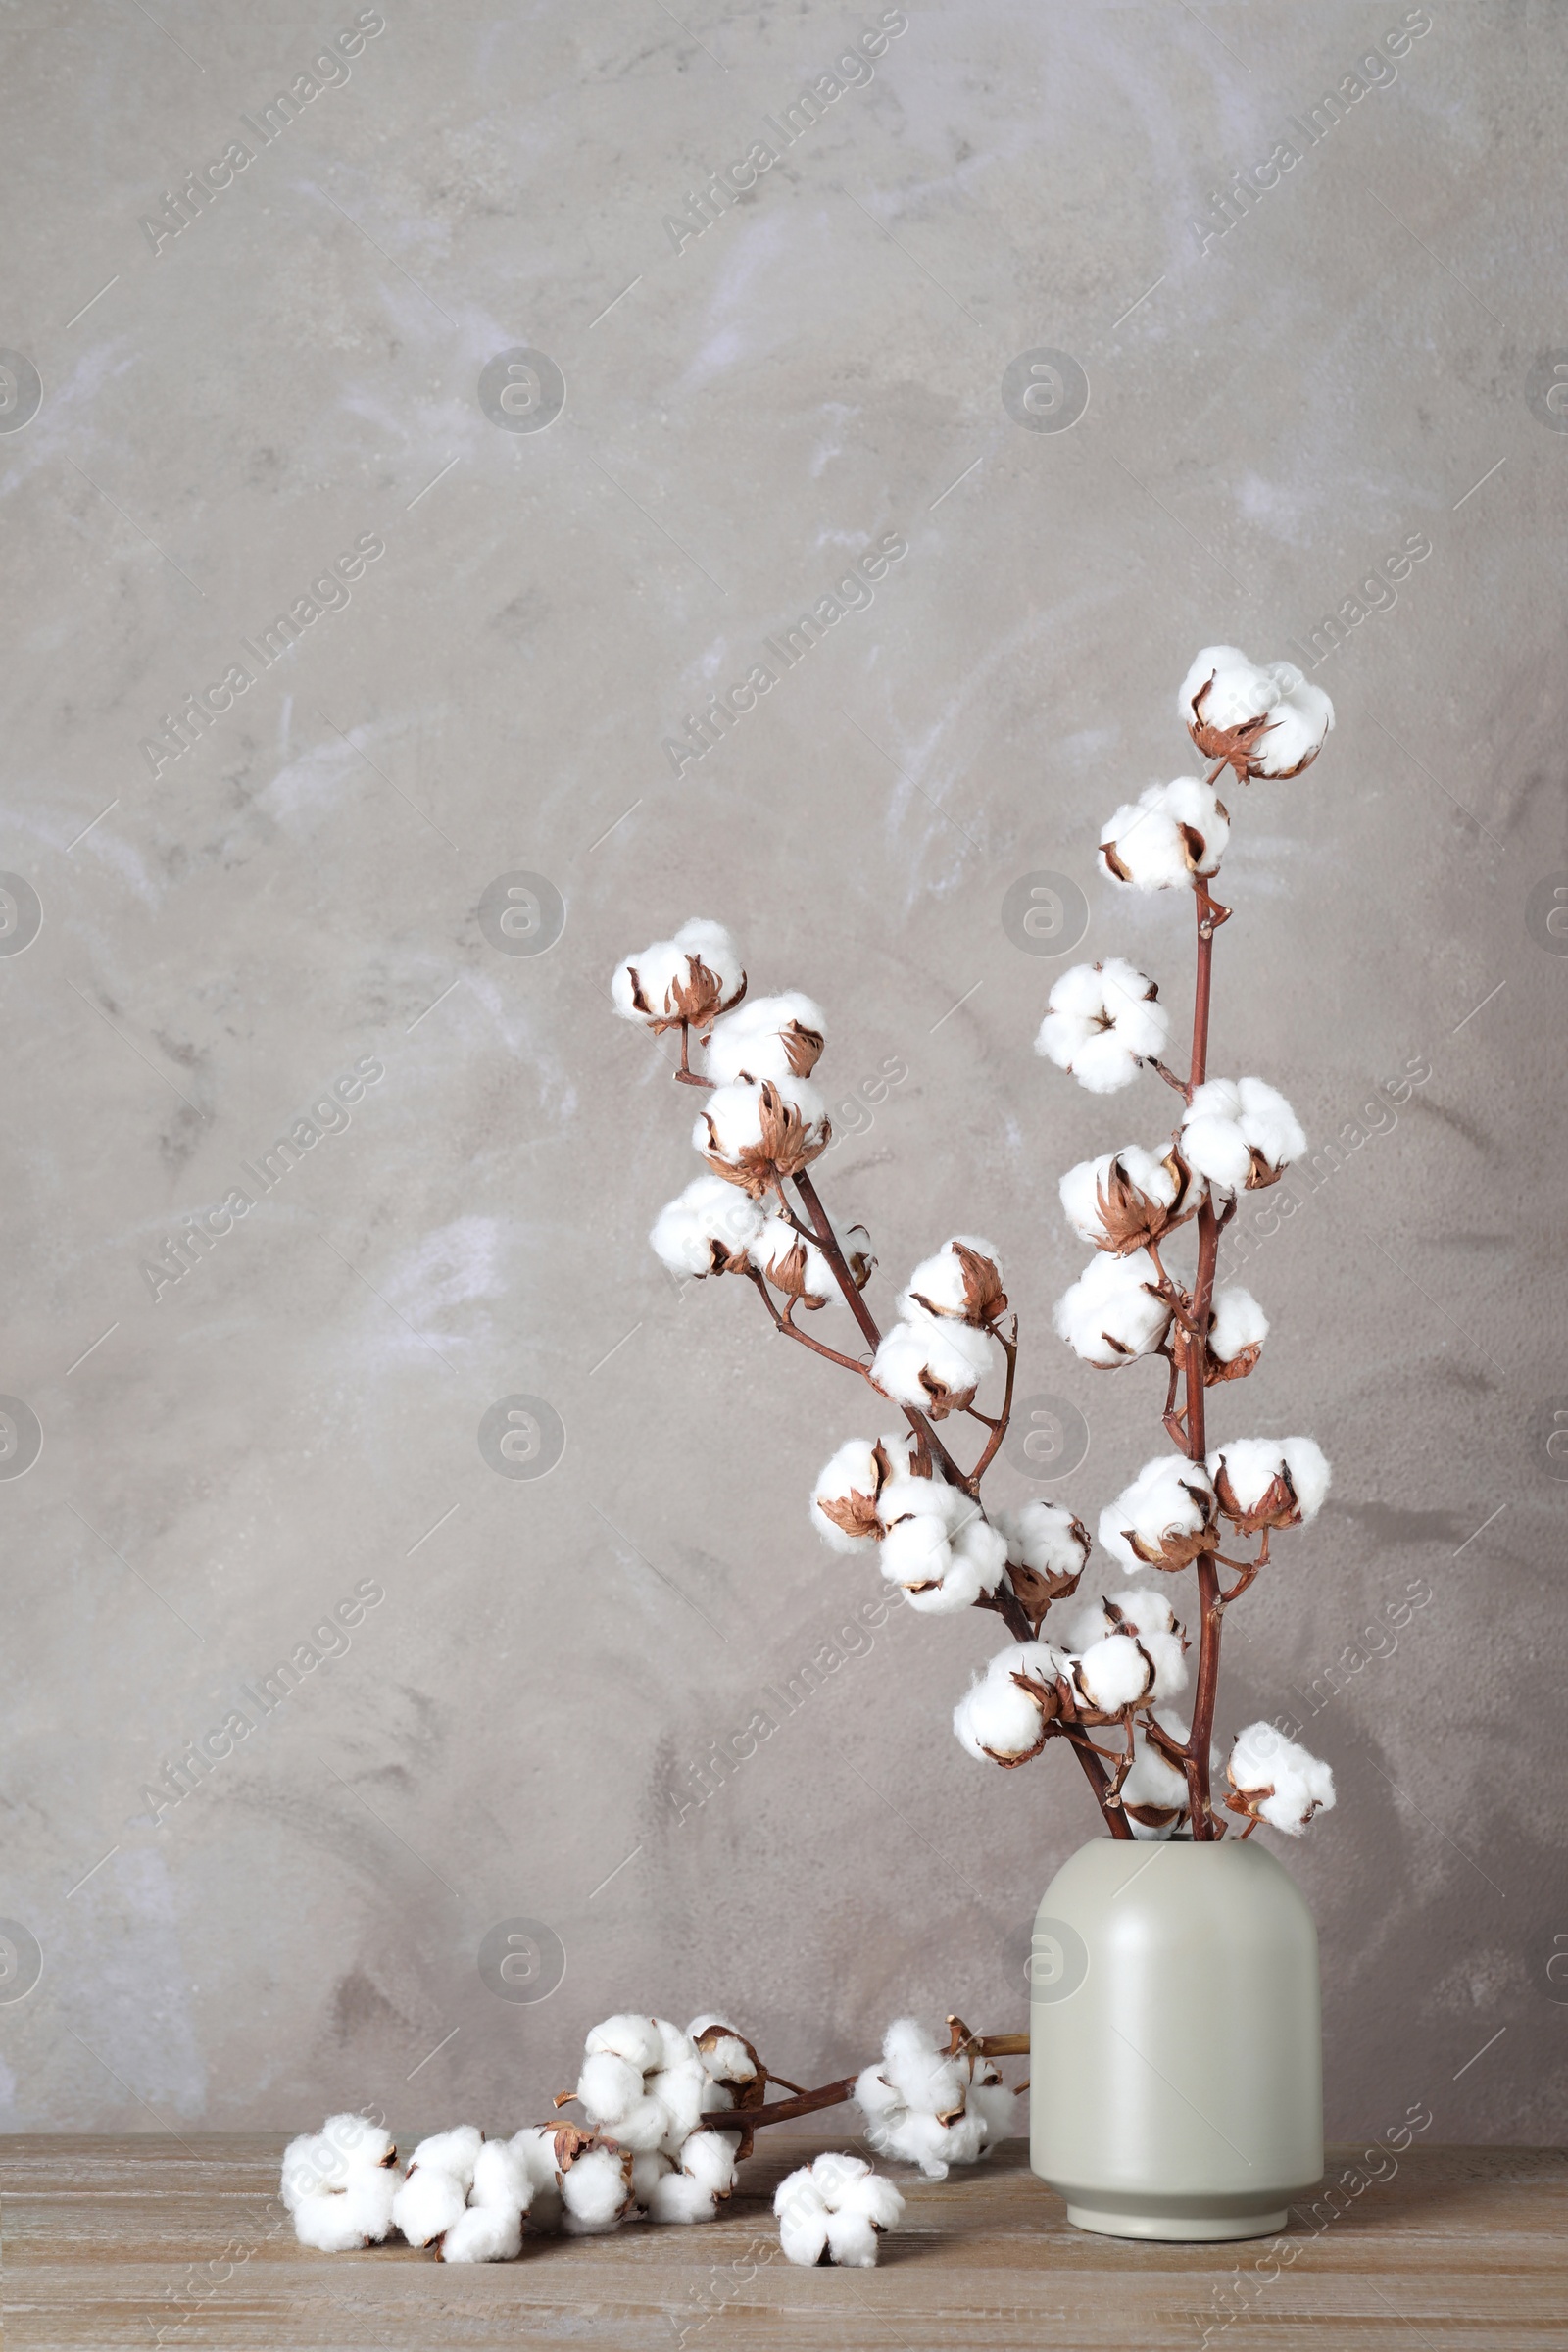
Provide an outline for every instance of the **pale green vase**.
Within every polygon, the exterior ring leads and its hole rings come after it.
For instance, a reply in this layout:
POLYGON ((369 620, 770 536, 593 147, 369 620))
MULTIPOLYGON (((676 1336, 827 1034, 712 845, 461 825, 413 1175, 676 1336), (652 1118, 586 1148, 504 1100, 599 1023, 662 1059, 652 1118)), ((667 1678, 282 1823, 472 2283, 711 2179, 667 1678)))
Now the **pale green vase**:
POLYGON ((1270 2235, 1286 2226, 1288 2203, 1316 2186, 1323 2170, 1320 2004, 1316 1931, 1309 1910, 1286 1869, 1256 1840, 1146 1843, 1102 1838, 1083 1847, 1056 1874, 1040 1906, 1031 1948, 1031 2168, 1066 2199, 1069 2220, 1083 2230, 1135 2238, 1205 2241, 1270 2235))

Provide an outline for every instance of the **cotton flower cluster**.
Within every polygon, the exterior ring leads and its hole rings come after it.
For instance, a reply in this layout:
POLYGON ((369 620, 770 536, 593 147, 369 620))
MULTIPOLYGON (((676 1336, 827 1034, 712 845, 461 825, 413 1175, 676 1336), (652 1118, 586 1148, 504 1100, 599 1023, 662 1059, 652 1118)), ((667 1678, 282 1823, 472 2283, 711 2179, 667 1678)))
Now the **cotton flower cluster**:
POLYGON ((896 2227, 904 2211, 905 2200, 892 2182, 875 2174, 862 2159, 826 2151, 809 2166, 787 2175, 775 2193, 773 2210, 780 2223, 780 2247, 788 2261, 805 2267, 824 2263, 847 2267, 875 2267, 880 2233, 896 2227))
POLYGON ((1334 723, 1333 702, 1293 663, 1254 664, 1237 647, 1205 647, 1195 660, 1178 693, 1177 710, 1196 746, 1206 758, 1226 760, 1241 778, 1291 778, 1303 772, 1316 757, 1334 723))
POLYGON ((1219 1509, 1245 1534, 1309 1524, 1317 1517, 1330 1486, 1330 1466, 1317 1444, 1306 1436, 1278 1440, 1253 1439, 1233 1441, 1210 1453, 1207 1466, 1219 1509))
POLYGON ((875 1443, 853 1439, 840 1447, 821 1472, 812 1493, 809 1515, 818 1535, 835 1550, 851 1554, 874 1545, 881 1574, 905 1591, 912 1607, 928 1613, 949 1613, 996 1591, 1007 1559, 1007 1540, 969 1496, 941 1479, 914 1474, 909 1435, 890 1435, 875 1443))
POLYGON ((1080 1721, 1113 1720, 1132 1708, 1170 1699, 1186 1688, 1189 1679, 1183 1636, 1168 1602, 1153 1590, 1128 1586, 1097 1604, 1081 1608, 1064 1624, 1059 1642, 1016 1643, 995 1655, 954 1710, 954 1733, 969 1754, 1012 1769, 1041 1751, 1054 1724, 1066 1713, 1080 1721))
POLYGON ((395 2202, 404 2182, 390 2134, 355 2114, 344 2113, 328 2118, 319 2132, 301 2135, 289 2142, 282 2161, 280 2193, 301 2243, 323 2252, 345 2251, 385 2240, 393 2230, 395 2202))
POLYGON ((1166 1455, 1148 1462, 1124 1491, 1102 1510, 1098 1530, 1101 1545, 1131 1574, 1148 1565, 1172 1572, 1186 1567, 1200 1554, 1215 1548, 1218 1505, 1209 1470, 1182 1455, 1166 1455))
POLYGON ((1205 1196, 1205 1185, 1194 1175, 1174 1146, 1160 1156, 1134 1144, 1074 1166, 1059 1180, 1059 1195, 1068 1222, 1080 1238, 1102 1250, 1123 1254, 1149 1246, 1191 1217, 1205 1196))
POLYGON ((525 2216, 535 2230, 592 2232, 607 2226, 607 2211, 618 2219, 627 2206, 627 2161, 616 2151, 587 2144, 575 2128, 526 2128, 509 2138, 486 2141, 476 2126, 464 2124, 418 2142, 393 2208, 397 2228, 411 2246, 431 2246, 447 2264, 513 2260, 520 2250, 525 2216))
POLYGON ((939 1420, 971 1404, 980 1383, 996 1362, 992 1326, 1006 1307, 1000 1255, 990 1244, 971 1236, 955 1236, 919 1265, 898 1299, 899 1319, 885 1332, 868 1370, 872 1383, 886 1397, 939 1420))
POLYGON ((1317 1812, 1333 1809, 1336 1799, 1332 1768, 1281 1734, 1272 1724, 1260 1721, 1246 1728, 1236 1739, 1227 1769, 1234 1793, 1224 1799, 1229 1809, 1293 1836, 1300 1836, 1317 1812))
POLYGON ((692 918, 668 941, 659 942, 618 965, 612 977, 612 997, 617 1012, 657 1033, 685 1022, 702 1031, 742 1000, 748 981, 737 947, 725 927, 704 918, 692 918))
POLYGON ((1103 1094, 1117 1091, 1132 1082, 1142 1062, 1161 1055, 1168 1032, 1168 1015, 1157 1000, 1157 986, 1125 959, 1112 957, 1097 963, 1074 966, 1057 979, 1048 997, 1048 1009, 1035 1042, 1035 1052, 1071 1074, 1090 1092, 1103 1094))
POLYGON ((865 2069, 856 2082, 854 2096, 865 2119, 867 2140, 878 2153, 918 2164, 928 2180, 944 2180, 951 2165, 974 2163, 1007 2132, 1015 2098, 989 2061, 969 2055, 951 2056, 914 2019, 905 2018, 888 2026, 881 2060, 865 2069))
POLYGON ((1172 1305, 1162 1297, 1159 1271, 1146 1248, 1122 1255, 1099 1254, 1056 1303, 1053 1317, 1057 1334, 1085 1360, 1101 1368, 1114 1368, 1154 1351, 1163 1344, 1172 1318, 1172 1305))
POLYGON ((995 1511, 992 1522, 1004 1543, 1009 1575, 1020 1571, 1047 1584, 1051 1600, 1073 1593, 1089 1554, 1090 1541, 1087 1529, 1066 1507, 1035 1498, 1011 1510, 995 1511))
POLYGON ((734 2105, 738 2087, 759 2078, 759 2064, 749 2043, 714 2015, 700 2016, 685 2033, 664 2019, 622 2013, 591 2030, 575 2096, 594 2127, 633 2157, 629 2182, 636 2203, 658 2222, 690 2223, 713 2219, 716 2201, 734 2186, 737 2137, 704 2125, 705 2110, 734 2105))
POLYGON ((1306 1138, 1288 1102, 1279 1092, 1256 1077, 1210 1080, 1197 1088, 1183 1116, 1181 1152, 1193 1171, 1225 1195, 1273 1185, 1285 1168, 1306 1151, 1306 1138))
POLYGON ((1099 855, 1101 868, 1118 884, 1145 892, 1193 887, 1194 879, 1215 873, 1229 839, 1229 814, 1210 784, 1197 778, 1183 778, 1147 789, 1136 804, 1123 804, 1103 825, 1099 855))

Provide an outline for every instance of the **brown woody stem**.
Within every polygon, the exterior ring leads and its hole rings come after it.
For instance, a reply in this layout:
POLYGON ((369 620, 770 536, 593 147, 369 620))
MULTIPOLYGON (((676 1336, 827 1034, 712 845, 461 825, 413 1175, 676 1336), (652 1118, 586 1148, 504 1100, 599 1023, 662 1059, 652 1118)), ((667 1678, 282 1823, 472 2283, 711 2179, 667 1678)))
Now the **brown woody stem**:
POLYGON ((683 1019, 680 1024, 681 1036, 681 1056, 679 1068, 674 1074, 676 1081, 710 1090, 714 1088, 714 1082, 705 1076, 692 1071, 689 1064, 689 1022, 683 1019))
POLYGON ((702 2127, 711 2129, 751 2132, 770 2124, 791 2121, 845 2102, 850 2097, 858 2076, 857 2072, 791 2099, 760 2108, 745 2110, 732 2109, 705 2111, 701 2118, 702 2127))
POLYGON ((765 1279, 758 1268, 748 1268, 747 1277, 757 1288, 773 1321, 776 1330, 822 1356, 862 1377, 868 1377, 866 1366, 817 1341, 803 1331, 786 1315, 780 1313, 768 1292, 765 1279))
MULTIPOLYGON (((1183 1758, 1188 1783, 1192 1837, 1198 1841, 1212 1841, 1221 1832, 1213 1817, 1210 1800, 1210 1748, 1219 1670, 1222 1610, 1218 1573, 1211 1555, 1204 1553, 1197 1561, 1200 1616, 1199 1668, 1191 1734, 1183 1758)), ((1192 1295, 1192 1326, 1178 1344, 1185 1376, 1183 1450, 1194 1463, 1203 1463, 1206 1451, 1204 1361, 1216 1268, 1220 1221, 1209 1198, 1198 1211, 1198 1259, 1192 1295)), ((1197 954, 1193 1034, 1188 1100, 1205 1080, 1214 931, 1226 915, 1195 876, 1197 954)))
POLYGON ((1017 1343, 1017 1319, 1014 1315, 1010 1340, 998 1332, 996 1336, 1006 1356, 1006 1370, 1004 1394, 1000 1416, 991 1424, 992 1434, 971 1474, 971 1488, 976 1490, 1006 1435, 1012 1406, 1018 1349, 1017 1343))

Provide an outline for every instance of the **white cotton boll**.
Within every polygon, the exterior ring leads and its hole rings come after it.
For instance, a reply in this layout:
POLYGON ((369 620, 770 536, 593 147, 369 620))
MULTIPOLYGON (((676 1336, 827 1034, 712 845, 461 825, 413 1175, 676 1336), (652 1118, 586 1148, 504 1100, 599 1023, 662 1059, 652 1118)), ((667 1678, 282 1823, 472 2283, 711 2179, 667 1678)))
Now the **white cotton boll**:
POLYGON ((1213 1303, 1213 1316, 1208 1336, 1210 1353, 1221 1362, 1232 1362, 1248 1348, 1260 1347, 1269 1332, 1268 1320, 1255 1298, 1241 1286, 1232 1286, 1217 1292, 1213 1303))
POLYGON ((1315 1441, 1309 1437, 1297 1436, 1286 1439, 1283 1443, 1285 1461, 1298 1500, 1301 1525, 1309 1524, 1316 1518, 1329 1490, 1331 1479, 1330 1464, 1315 1441))
POLYGON ((661 2070, 648 2079, 648 2091, 664 2116, 664 2130, 659 2144, 673 2155, 683 2140, 697 2129, 710 2091, 709 2078, 698 2057, 661 2070))
POLYGON ((991 2083, 977 2077, 966 2090, 966 2109, 981 2124, 984 2149, 996 2145, 1010 2133, 1014 2120, 1016 2093, 1000 2080, 991 2083))
POLYGON ((1119 807, 1102 828, 1100 852, 1101 868, 1120 885, 1144 891, 1192 887, 1194 874, 1211 875, 1216 871, 1229 838, 1229 815, 1211 785, 1198 778, 1186 777, 1147 789, 1136 804, 1119 807))
POLYGON ((328 2253, 354 2250, 386 2239, 393 2228, 395 2199, 402 2177, 389 2169, 356 2178, 345 2187, 305 2193, 295 2207, 293 2216, 297 2240, 311 2249, 328 2253))
POLYGON ((1190 1675, 1181 1637, 1175 1632, 1152 1631, 1138 1634, 1137 1640, 1149 1658, 1152 1669, 1152 1694, 1157 1701, 1177 1697, 1188 1686, 1190 1675))
POLYGON ((968 1753, 980 1761, 1018 1762, 1037 1752, 1043 1743, 1045 1708, 1040 1694, 1022 1687, 1014 1677, 1022 1674, 1051 1692, 1061 1668, 1061 1660, 1050 1645, 1035 1642, 1012 1645, 995 1656, 954 1709, 954 1732, 968 1753))
POLYGON ((688 2026, 687 2033, 710 2081, 720 2086, 743 2084, 756 2079, 760 2065, 749 2043, 716 2013, 703 2013, 688 2026))
POLYGON ((662 2225, 696 2225, 716 2219, 716 2203, 712 2192, 683 2171, 677 2170, 669 2173, 659 2181, 647 2203, 650 2220, 662 2225))
POLYGON ((766 1218, 760 1204, 722 1177, 710 1174, 697 1178, 661 1211, 648 1237, 655 1251, 673 1273, 702 1278, 745 1261, 750 1248, 761 1232, 766 1218))
POLYGON ((714 1023, 707 1048, 707 1074, 719 1083, 729 1083, 745 1075, 757 1080, 809 1075, 823 1048, 826 1025, 824 1013, 812 1000, 799 992, 787 992, 776 997, 749 1000, 714 1023))
POLYGON ((520 2253, 523 2228, 520 2208, 496 2205, 470 2205, 442 2238, 438 2251, 440 2260, 449 2264, 495 2262, 513 2260, 520 2253))
POLYGON ((448 2174, 458 2180, 466 2194, 472 2181, 474 2167, 484 2136, 477 2126, 466 2125, 426 2137, 416 2145, 410 2160, 410 2172, 416 2167, 435 2169, 448 2174))
POLYGON ((611 985, 613 1007, 624 1018, 641 1022, 662 1019, 676 982, 685 978, 690 961, 669 940, 657 942, 623 960, 612 973, 611 985))
POLYGON ((1191 888, 1192 874, 1183 834, 1173 815, 1144 795, 1138 804, 1123 804, 1115 809, 1102 826, 1098 858, 1101 870, 1122 887, 1149 892, 1177 887, 1191 888))
POLYGON ((1247 1812, 1288 1835, 1300 1836, 1318 1811, 1334 1809, 1336 1797, 1332 1769, 1303 1747, 1286 1738, 1271 1724, 1259 1721, 1246 1728, 1236 1739, 1227 1771, 1239 1801, 1227 1800, 1233 1810, 1247 1812))
POLYGON ((453 2173, 437 2165, 416 2164, 396 2193, 392 2214, 397 2227, 410 2245, 424 2246, 451 2228, 466 2207, 467 2184, 453 2173))
POLYGON ((1230 817, 1213 785, 1202 779, 1185 776, 1144 794, 1143 801, 1164 812, 1182 829, 1189 865, 1200 876, 1211 876, 1217 869, 1230 839, 1230 817))
POLYGON ((974 1325, 991 1325, 1006 1306, 1001 1254, 992 1244, 978 1237, 959 1235, 949 1238, 938 1251, 918 1264, 898 1300, 899 1313, 918 1322, 922 1312, 974 1325))
POLYGON ((1217 1503, 1209 1468, 1176 1454, 1147 1462, 1132 1483, 1102 1513, 1098 1533, 1102 1546, 1133 1574, 1150 1565, 1172 1569, 1187 1566, 1200 1551, 1212 1548, 1210 1532, 1217 1503))
POLYGON ((635 2202, 646 2209, 650 2205, 656 2188, 674 2169, 674 2159, 660 2149, 637 2151, 633 2156, 631 2168, 631 2192, 635 2202))
POLYGON ((962 2105, 963 2083, 959 2066, 915 2018, 903 2018, 891 2022, 884 2036, 882 2071, 907 2104, 941 2115, 962 2105))
POLYGON ((580 2153, 562 2176, 561 2191, 566 2209, 564 2227, 569 2234, 588 2234, 611 2229, 619 2221, 631 2196, 619 2155, 604 2147, 591 2147, 580 2153))
POLYGON ((1140 1057, 1156 1057, 1164 1051, 1169 1017, 1158 1003, 1155 985, 1123 958, 1106 958, 1100 964, 1074 966, 1054 983, 1048 1000, 1048 1010, 1035 1042, 1035 1051, 1071 1073, 1091 1092, 1112 1092, 1132 1081, 1140 1057))
POLYGON ((1082 1695, 1092 1709, 1110 1715, 1143 1700, 1152 1688, 1152 1666, 1143 1645, 1131 1636, 1113 1635, 1096 1642, 1075 1661, 1073 1678, 1082 1695))
POLYGON ((1083 1606, 1065 1621, 1059 1640, 1071 1650, 1082 1651, 1116 1631, 1131 1631, 1139 1636, 1171 1633, 1176 1624, 1170 1601, 1156 1589, 1128 1584, 1102 1596, 1102 1604, 1083 1606))
POLYGON ((880 1540, 882 1529, 876 1505, 889 1477, 908 1467, 908 1442, 895 1436, 876 1441, 850 1439, 832 1455, 815 1482, 809 1506, 811 1523, 819 1537, 836 1552, 852 1554, 880 1540))
POLYGON ((786 2177, 775 2193, 773 2211, 779 2221, 781 2251, 790 2263, 810 2267, 819 2262, 827 2246, 827 2204, 812 2179, 810 2169, 804 2167, 786 2177))
POLYGON ((692 1146, 722 1173, 726 1168, 755 1195, 807 1165, 824 1150, 831 1132, 824 1099, 808 1079, 794 1078, 757 1082, 737 1081, 708 1093, 693 1124, 692 1146))
POLYGON ((709 2130, 701 2130, 690 2134, 679 2151, 680 2168, 711 2196, 727 2194, 735 2187, 736 2176, 735 2134, 709 2130))
MULTIPOLYGON (((1163 1159, 1134 1144, 1073 1166, 1059 1181, 1058 1192, 1069 1225, 1081 1238, 1099 1248, 1121 1247, 1121 1220, 1117 1214, 1118 1203, 1132 1206, 1128 1191, 1166 1216, 1175 1209, 1182 1187, 1180 1176, 1167 1154, 1163 1159)), ((1164 1220, 1151 1216, 1151 1225, 1164 1220)))
POLYGON ((1330 1466, 1313 1439, 1304 1437, 1283 1439, 1246 1439, 1232 1441, 1212 1453, 1208 1465, 1223 1510, 1250 1533, 1265 1525, 1281 1527, 1310 1524, 1317 1515, 1330 1488, 1330 1466))
POLYGON ((819 1305, 837 1294, 838 1286, 827 1260, 816 1244, 803 1236, 779 1214, 765 1216, 749 1247, 749 1261, 777 1288, 803 1299, 807 1304, 819 1305))
POLYGON ((475 2160, 473 2182, 469 2194, 471 2205, 514 2206, 519 2212, 526 2209, 532 2197, 533 2185, 528 2165, 522 2152, 510 2140, 487 2141, 481 2148, 475 2160))
POLYGON ((1162 1343, 1171 1319, 1171 1307, 1157 1296, 1158 1271, 1146 1249, 1121 1256, 1098 1253, 1076 1283, 1057 1300, 1053 1317, 1057 1334, 1084 1359, 1110 1368, 1151 1352, 1162 1343))
POLYGON ((591 2122, 604 2125, 627 2113, 644 2095, 644 2073, 624 2059, 609 2051, 594 2053, 585 2059, 577 2083, 576 2094, 591 2122))
POLYGON ((854 2212, 830 2210, 826 2223, 828 2249, 831 2261, 839 2267, 875 2267, 878 2256, 878 2242, 875 2229, 868 2218, 854 2212))
POLYGON ((1270 778, 1292 777, 1310 765, 1335 723, 1333 705, 1328 695, 1291 663, 1277 663, 1270 666, 1281 695, 1253 748, 1248 766, 1251 775, 1270 778))
POLYGON ((307 2196, 318 2193, 335 2177, 336 2158, 321 2133, 311 2132, 299 2135, 287 2144, 283 2154, 280 2179, 280 2196, 285 2207, 292 2215, 307 2196))
POLYGON ((1306 1150, 1306 1138, 1285 1097, 1258 1078, 1249 1077, 1238 1080, 1209 1080, 1196 1090, 1182 1121, 1182 1152, 1190 1166, 1227 1194, 1267 1185, 1306 1150))
POLYGON ((935 1420, 968 1404, 993 1362, 993 1343, 986 1333, 956 1322, 943 1322, 934 1317, 922 1317, 918 1323, 903 1320, 891 1326, 884 1335, 869 1367, 872 1384, 891 1400, 928 1412, 935 1420))
POLYGON ((617 2013, 590 2030, 585 2042, 586 2054, 591 2057, 601 2052, 608 2052, 623 2059, 641 2075, 652 2071, 662 2063, 663 2047, 659 2021, 650 2016, 633 2013, 617 2013))
POLYGON ((1006 1560, 1041 1575, 1058 1578, 1080 1574, 1091 1548, 1088 1533, 1070 1510, 1060 1505, 1034 1498, 1013 1509, 994 1512, 992 1523, 1004 1540, 1006 1560))
POLYGON ((1226 732, 1271 711, 1280 698, 1280 688, 1271 670, 1252 662, 1239 648, 1220 645, 1205 648, 1196 657, 1178 693, 1178 711, 1184 723, 1191 728, 1197 714, 1207 729, 1226 732))
POLYGON ((508 2143, 520 2162, 535 2200, 542 2194, 557 2193, 559 2186, 554 2129, 546 2125, 520 2129, 508 2143))

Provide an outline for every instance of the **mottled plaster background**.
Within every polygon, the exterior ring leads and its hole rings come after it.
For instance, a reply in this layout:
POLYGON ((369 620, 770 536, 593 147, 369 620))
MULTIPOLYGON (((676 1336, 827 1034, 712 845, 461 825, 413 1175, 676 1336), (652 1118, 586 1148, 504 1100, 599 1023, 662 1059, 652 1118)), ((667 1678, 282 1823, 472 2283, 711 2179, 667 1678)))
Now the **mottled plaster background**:
POLYGON ((692 1775, 880 1589, 807 1530, 809 1480, 867 1413, 843 1375, 776 1343, 742 1285, 672 1286, 643 1237, 695 1166, 665 1054, 610 1017, 609 966, 695 911, 733 923, 759 985, 807 985, 832 1015, 824 1079, 846 1129, 821 1184, 874 1234, 881 1297, 950 1229, 994 1236, 1024 1322, 1021 1389, 1084 1414, 1088 1458, 1055 1485, 1002 1466, 999 1495, 1056 1494, 1090 1519, 1160 1441, 1158 1373, 1092 1374, 1052 1336, 1050 1305, 1083 1261, 1054 1200, 1063 1166, 1167 1121, 1161 1089, 1098 1102, 1030 1054, 1055 961, 1019 951, 1001 910, 1018 876, 1067 874, 1090 908, 1082 955, 1132 954, 1187 1018, 1192 940, 1182 904, 1113 900, 1091 856, 1115 802, 1191 766, 1172 706, 1192 653, 1214 638, 1293 659, 1385 555, 1421 534, 1432 552, 1317 664, 1339 726, 1308 779, 1248 794, 1227 869, 1211 1066, 1276 1080, 1345 1164, 1291 1196, 1240 1268, 1275 1324, 1251 1386, 1216 1393, 1217 1432, 1312 1430, 1336 1462, 1334 1498, 1234 1618, 1219 1723, 1293 1712, 1338 1774, 1340 1808, 1285 1854, 1322 1923, 1331 2132, 1373 2132, 1424 2100, 1441 2137, 1523 2140, 1561 2132, 1568 1936, 1561 1830, 1563 1272, 1564 825, 1562 567, 1568 443, 1545 391, 1568 329, 1561 267, 1564 24, 1551 7, 1433 5, 1428 31, 1312 145, 1292 127, 1407 12, 1347 5, 918 6, 884 55, 734 208, 677 251, 664 220, 882 14, 830 7, 384 5, 385 30, 176 236, 141 226, 356 11, 71 0, 7 11, 5 345, 38 369, 38 413, 1 442, 10 689, 0 858, 12 893, 5 998, 7 1306, 0 1388, 37 1417, 42 1454, 0 1488, 7 1590, 4 1716, 5 2120, 23 2128, 306 2127, 345 2102, 506 2127, 543 2110, 592 2021, 613 2007, 730 2008, 798 2081, 858 2061, 896 2009, 1021 2024, 1028 1919, 1053 1870, 1099 1826, 1067 1758, 982 1772, 947 1729, 994 1621, 895 1617, 698 1805, 692 1775), (877 591, 678 781, 662 743, 885 532, 908 545, 877 591), (337 1656, 155 1822, 149 1787, 365 1579, 384 1593, 337 1656), (191 1271, 154 1296, 141 1268, 362 1058, 385 1074, 191 1271), (363 535, 385 555, 178 760, 141 745, 363 535), (1008 363, 1043 346, 1078 360, 1091 401, 1071 430, 1025 430, 1000 397, 1008 363), (518 345, 554 360, 567 397, 547 430, 502 430, 479 405, 480 370, 518 345), (486 1411, 522 1394, 560 1414, 565 1456, 541 1480, 497 1475, 478 1445, 486 1411), (516 869, 553 883, 566 919, 548 954, 507 953, 480 898, 516 869), (497 1997, 479 1956, 520 1919, 564 1980, 544 2000, 497 1997), (1223 237, 1209 196, 1287 139, 1307 150, 1223 237), (1415 1586, 1427 1593, 1386 1654, 1345 1670, 1415 1586), (1396 1110, 1374 1087, 1425 1068, 1396 1110))

